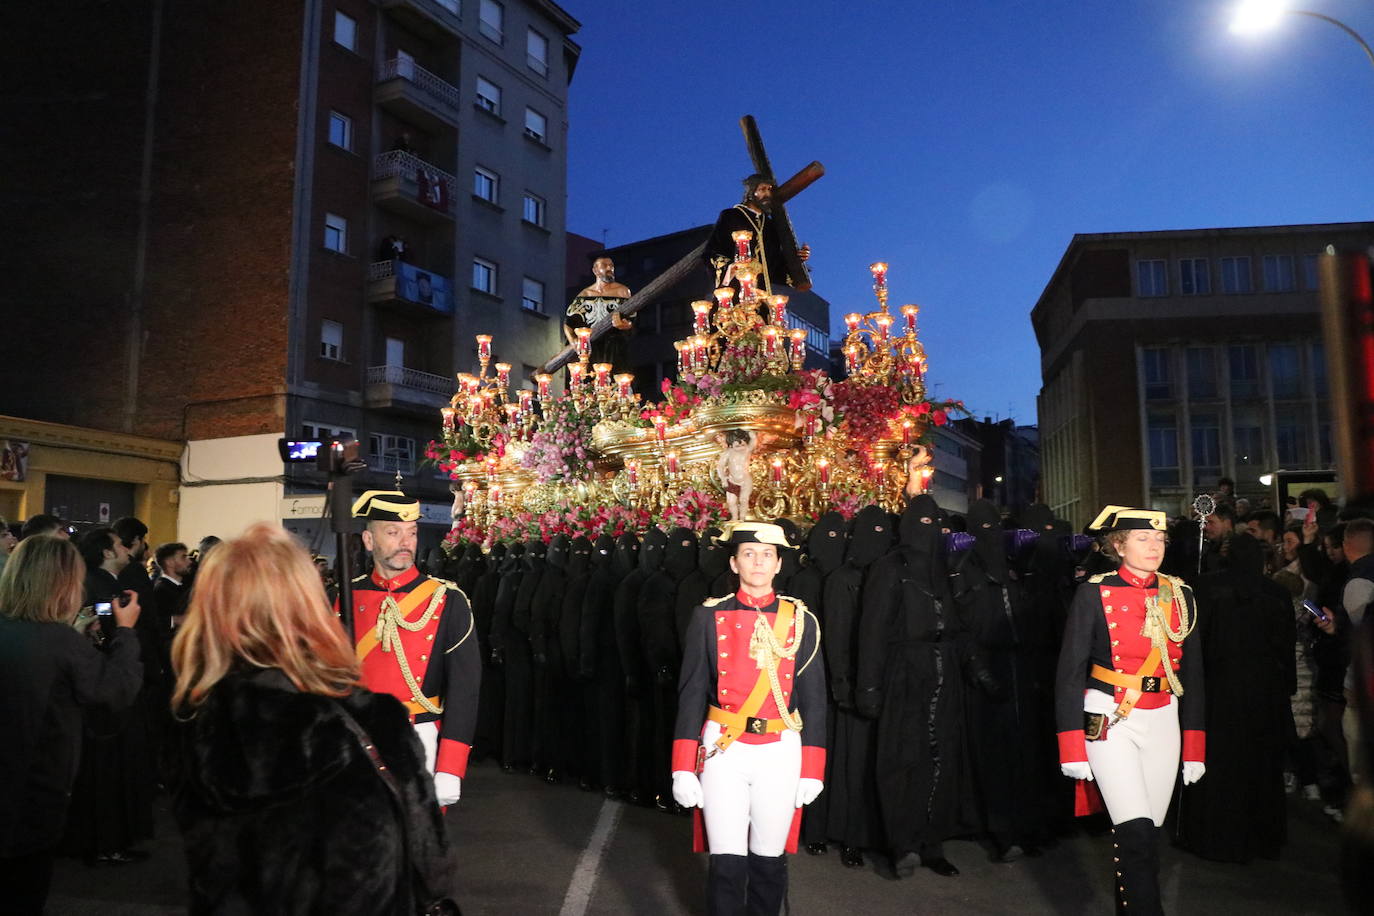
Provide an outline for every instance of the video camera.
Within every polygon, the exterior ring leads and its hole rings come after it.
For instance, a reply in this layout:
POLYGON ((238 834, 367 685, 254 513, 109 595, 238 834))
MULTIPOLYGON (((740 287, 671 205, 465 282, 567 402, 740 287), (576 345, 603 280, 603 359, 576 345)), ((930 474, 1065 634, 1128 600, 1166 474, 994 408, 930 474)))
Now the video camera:
POLYGON ((359 443, 354 439, 331 438, 326 439, 298 440, 282 438, 278 443, 280 456, 284 463, 314 463, 318 470, 334 475, 349 474, 366 466, 359 458, 359 443))

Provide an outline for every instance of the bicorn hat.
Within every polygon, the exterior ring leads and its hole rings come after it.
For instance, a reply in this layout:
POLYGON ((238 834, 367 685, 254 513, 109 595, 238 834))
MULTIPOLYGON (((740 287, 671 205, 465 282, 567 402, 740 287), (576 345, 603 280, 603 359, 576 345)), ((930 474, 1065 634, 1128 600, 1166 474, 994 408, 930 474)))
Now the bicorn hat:
POLYGON ((1146 529, 1150 530, 1167 531, 1167 519, 1164 511, 1108 505, 1087 528, 1088 533, 1104 534, 1116 531, 1146 529))
POLYGON ((772 523, 752 521, 735 521, 727 523, 723 531, 717 539, 723 543, 735 546, 748 543, 771 544, 780 548, 790 549, 795 546, 790 543, 784 530, 781 526, 772 523))
POLYGON ((418 520, 420 513, 419 500, 408 496, 398 490, 391 491, 369 490, 360 495, 351 508, 353 517, 365 519, 369 521, 393 521, 412 522, 418 520))

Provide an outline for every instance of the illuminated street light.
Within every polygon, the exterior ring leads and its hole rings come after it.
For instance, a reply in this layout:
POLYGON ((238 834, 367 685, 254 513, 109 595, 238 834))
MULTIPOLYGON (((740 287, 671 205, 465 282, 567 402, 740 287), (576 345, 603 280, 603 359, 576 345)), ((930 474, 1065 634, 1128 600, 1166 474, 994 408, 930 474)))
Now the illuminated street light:
POLYGON ((1285 13, 1318 19, 1339 28, 1359 44, 1372 65, 1374 65, 1374 50, 1356 31, 1337 19, 1315 11, 1289 9, 1285 0, 1243 0, 1237 7, 1230 26, 1232 33, 1240 35, 1254 35, 1274 28, 1285 13))

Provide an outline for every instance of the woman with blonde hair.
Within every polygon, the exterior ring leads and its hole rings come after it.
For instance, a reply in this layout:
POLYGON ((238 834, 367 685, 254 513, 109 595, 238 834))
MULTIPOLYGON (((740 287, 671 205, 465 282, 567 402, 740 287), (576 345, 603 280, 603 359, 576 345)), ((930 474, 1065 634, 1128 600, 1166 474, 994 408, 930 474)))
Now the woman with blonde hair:
POLYGON ((115 712, 132 704, 143 681, 138 640, 133 629, 141 610, 134 592, 97 610, 111 614, 115 625, 102 650, 73 626, 81 606, 86 567, 75 546, 65 539, 44 535, 27 537, 10 556, 0 576, 0 721, 5 722, 5 741, 0 742, 0 881, 7 913, 41 914, 48 894, 54 850, 60 840, 81 753, 82 707, 98 704, 115 712))
POLYGON ((199 569, 189 607, 171 649, 176 677, 172 703, 177 722, 172 740, 174 809, 186 839, 192 912, 412 914, 434 902, 446 879, 447 851, 440 815, 420 745, 398 700, 358 687, 359 670, 351 645, 327 602, 321 580, 307 552, 279 527, 258 523, 239 538, 220 544, 199 569))

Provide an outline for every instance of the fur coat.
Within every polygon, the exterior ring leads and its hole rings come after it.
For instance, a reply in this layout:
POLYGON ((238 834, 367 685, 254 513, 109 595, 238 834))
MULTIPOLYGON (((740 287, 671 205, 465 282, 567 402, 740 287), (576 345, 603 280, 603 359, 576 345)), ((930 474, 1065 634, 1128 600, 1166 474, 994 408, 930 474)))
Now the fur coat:
POLYGON ((342 700, 297 691, 279 669, 238 672, 221 681, 194 715, 177 724, 171 747, 174 807, 188 854, 191 913, 300 914, 413 914, 417 895, 436 896, 448 893, 449 861, 442 820, 421 748, 400 702, 359 688, 342 700), (384 784, 371 758, 347 725, 340 708, 345 707, 371 738, 398 785, 400 799, 384 784), (421 874, 423 885, 417 889, 413 873, 421 874))

